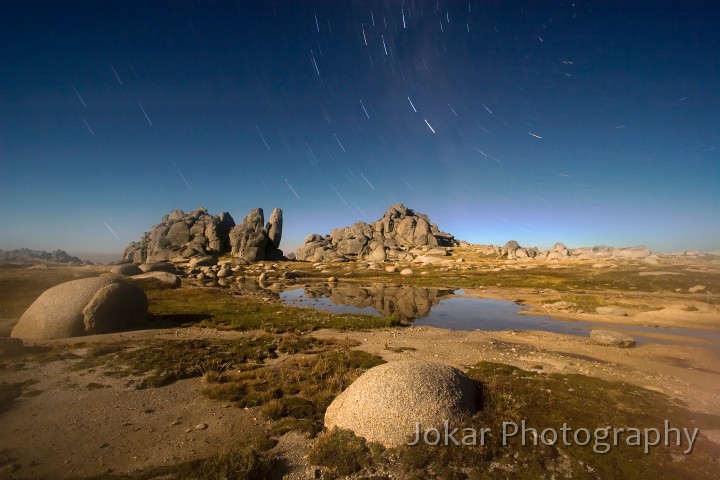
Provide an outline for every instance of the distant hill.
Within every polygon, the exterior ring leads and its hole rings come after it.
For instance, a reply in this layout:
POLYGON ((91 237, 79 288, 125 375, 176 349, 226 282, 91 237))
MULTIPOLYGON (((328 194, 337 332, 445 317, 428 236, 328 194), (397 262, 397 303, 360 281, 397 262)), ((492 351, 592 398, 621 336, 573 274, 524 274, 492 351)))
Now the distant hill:
POLYGON ((0 260, 4 261, 27 262, 45 262, 68 263, 75 263, 79 264, 86 263, 78 257, 72 256, 63 250, 56 250, 51 252, 21 248, 22 249, 8 250, 0 250, 0 260))

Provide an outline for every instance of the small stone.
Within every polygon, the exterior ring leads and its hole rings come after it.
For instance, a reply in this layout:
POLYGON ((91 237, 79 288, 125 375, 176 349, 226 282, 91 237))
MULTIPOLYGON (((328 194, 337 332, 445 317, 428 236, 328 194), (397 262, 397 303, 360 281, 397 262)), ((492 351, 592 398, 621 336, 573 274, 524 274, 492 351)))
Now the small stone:
POLYGON ((626 316, 629 314, 623 309, 618 307, 611 307, 605 306, 607 307, 600 306, 595 309, 596 313, 603 315, 626 316))
POLYGON ((196 425, 192 428, 195 430, 204 430, 208 428, 208 425, 204 423, 201 423, 196 425))
POLYGON ((337 277, 332 276, 327 279, 328 284, 329 283, 337 283, 339 281, 337 277))
POLYGON ((696 285, 688 289, 688 292, 692 293, 696 293, 703 292, 706 290, 706 287, 702 285, 696 285))
POLYGON ((632 336, 619 332, 607 330, 591 330, 590 335, 591 340, 600 345, 613 346, 623 348, 634 347, 636 342, 632 336))
POLYGON ((395 273, 397 270, 397 266, 392 265, 394 266, 389 266, 385 268, 386 272, 391 273, 395 273))
POLYGON ((403 269, 400 273, 402 275, 411 275, 413 274, 413 270, 406 268, 407 269, 403 269))

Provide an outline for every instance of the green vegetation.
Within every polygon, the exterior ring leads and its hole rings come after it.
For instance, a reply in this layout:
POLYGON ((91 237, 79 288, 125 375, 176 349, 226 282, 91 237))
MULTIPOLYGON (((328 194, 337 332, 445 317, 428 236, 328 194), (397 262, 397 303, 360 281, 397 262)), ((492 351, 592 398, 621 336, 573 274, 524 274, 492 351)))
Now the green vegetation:
POLYGON ((280 421, 274 426, 273 433, 279 434, 298 429, 314 434, 322 430, 324 413, 330 402, 364 371, 383 362, 380 358, 361 351, 335 348, 336 349, 308 357, 300 358, 292 357, 276 365, 244 371, 227 371, 221 374, 203 377, 208 384, 202 392, 210 398, 233 402, 242 407, 262 406, 261 410, 268 418, 280 421))
POLYGON ((187 288, 178 289, 148 290, 151 320, 173 320, 177 323, 192 324, 196 326, 232 330, 247 330, 262 329, 272 333, 297 332, 307 332, 322 328, 333 328, 341 330, 352 330, 396 326, 401 322, 396 318, 388 318, 366 315, 340 314, 262 301, 258 299, 231 295, 227 290, 206 288, 187 288))
POLYGON ((154 480, 162 478, 169 478, 175 480, 264 480, 269 477, 276 462, 265 450, 268 442, 264 441, 248 445, 244 447, 231 449, 210 457, 174 465, 155 468, 145 472, 135 472, 130 475, 122 475, 108 474, 92 477, 87 480, 154 480))
POLYGON ((434 446, 423 444, 390 449, 368 446, 360 439, 353 439, 350 432, 334 431, 320 438, 314 446, 309 458, 316 464, 328 467, 339 473, 338 468, 346 462, 355 470, 381 468, 400 471, 405 478, 522 478, 712 478, 720 467, 720 448, 701 434, 691 455, 682 454, 684 447, 655 447, 646 455, 641 447, 629 446, 622 442, 604 454, 594 453, 592 441, 588 446, 570 445, 521 444, 521 436, 511 437, 507 445, 502 445, 503 422, 528 422, 527 427, 560 429, 564 422, 573 429, 584 428, 593 430, 608 427, 663 428, 663 420, 668 419, 674 427, 713 429, 720 427, 720 416, 694 414, 664 395, 625 384, 579 375, 545 374, 521 370, 507 365, 483 362, 468 371, 468 375, 483 383, 482 409, 462 427, 475 429, 490 428, 484 445, 434 446), (357 462, 361 451, 363 456, 362 463, 357 462))
MULTIPOLYGON (((329 274, 348 281, 405 284, 429 287, 464 288, 501 286, 507 288, 555 289, 560 291, 585 290, 631 290, 641 292, 674 292, 687 293, 687 289, 697 284, 705 285, 710 292, 720 291, 720 275, 713 272, 702 272, 684 266, 674 265, 651 268, 630 263, 611 269, 596 269, 587 264, 572 264, 560 263, 553 265, 538 263, 509 264, 495 258, 485 257, 480 265, 474 264, 467 270, 459 270, 454 266, 450 268, 438 265, 410 266, 416 273, 411 276, 401 276, 396 273, 390 274, 382 270, 361 269, 353 264, 343 263, 329 263, 325 265, 329 273, 319 275, 310 264, 296 263, 292 267, 302 271, 304 281, 318 280, 323 282, 329 274), (650 272, 657 271, 681 273, 681 275, 639 275, 640 271, 650 272), (567 268, 550 268, 555 266, 562 266, 567 268)), ((469 258, 473 255, 460 253, 461 257, 469 258)), ((468 266, 467 262, 459 265, 468 266)), ((446 257, 451 260, 457 257, 446 257)))
POLYGON ((390 346, 386 343, 384 347, 385 350, 388 350, 395 353, 402 353, 406 351, 416 351, 417 349, 413 347, 402 347, 404 346, 396 347, 392 347, 390 346))
MULTIPOLYGON (((320 465, 331 468, 332 474, 338 476, 347 476, 359 471, 373 464, 373 457, 367 442, 363 438, 355 436, 351 431, 337 429, 328 434, 321 435, 317 440, 308 458, 309 462, 314 465, 320 465)), ((377 449, 383 448, 373 445, 377 449)))
POLYGON ((330 346, 333 342, 300 337, 290 334, 282 336, 265 334, 257 337, 248 338, 244 337, 230 340, 152 340, 144 342, 139 345, 130 343, 100 344, 88 346, 87 356, 72 367, 77 370, 93 368, 103 366, 106 374, 114 377, 139 376, 143 378, 136 388, 160 387, 181 379, 203 376, 207 378, 218 375, 226 370, 246 368, 261 364, 266 359, 278 357, 277 353, 310 353, 321 352, 330 346))

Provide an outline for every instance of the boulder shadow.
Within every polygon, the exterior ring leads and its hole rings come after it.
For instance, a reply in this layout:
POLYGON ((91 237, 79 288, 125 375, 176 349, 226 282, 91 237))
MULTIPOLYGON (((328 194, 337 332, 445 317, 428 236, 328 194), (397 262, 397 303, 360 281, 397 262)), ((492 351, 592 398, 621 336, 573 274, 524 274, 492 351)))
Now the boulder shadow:
POLYGON ((134 329, 160 329, 178 327, 190 327, 205 320, 208 320, 214 318, 212 314, 149 314, 147 320, 143 324, 139 325, 134 329))

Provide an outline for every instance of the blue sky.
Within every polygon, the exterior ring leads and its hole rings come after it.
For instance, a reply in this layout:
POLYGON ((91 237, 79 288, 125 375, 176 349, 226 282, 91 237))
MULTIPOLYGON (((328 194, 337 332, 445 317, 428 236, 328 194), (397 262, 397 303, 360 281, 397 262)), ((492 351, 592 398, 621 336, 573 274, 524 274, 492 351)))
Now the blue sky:
POLYGON ((715 2, 463 2, 459 1, 315 2, 273 0, 225 2, 16 2, 2 7, 0 21, 0 153, 0 248, 62 248, 72 252, 118 253, 173 209, 229 211, 238 223, 254 206, 285 211, 284 250, 296 248, 307 234, 379 218, 388 206, 399 201, 427 215, 442 229, 471 242, 501 244, 512 238, 524 245, 644 245, 659 251, 720 248, 720 77, 719 5, 715 2))

